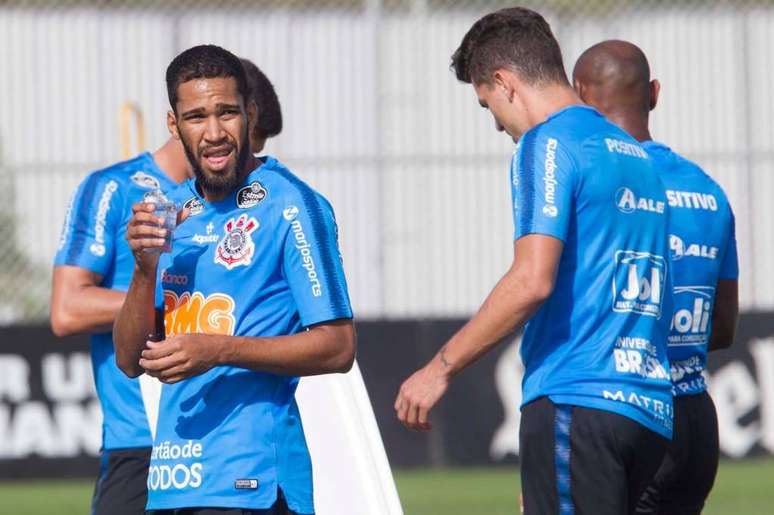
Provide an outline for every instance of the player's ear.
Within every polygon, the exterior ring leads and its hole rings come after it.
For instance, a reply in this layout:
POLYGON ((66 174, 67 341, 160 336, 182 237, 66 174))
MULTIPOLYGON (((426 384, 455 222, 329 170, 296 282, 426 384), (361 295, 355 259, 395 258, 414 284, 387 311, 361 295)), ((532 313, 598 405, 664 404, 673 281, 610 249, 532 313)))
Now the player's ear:
POLYGON ((493 84, 496 89, 500 89, 509 102, 513 102, 514 92, 514 87, 510 80, 510 76, 502 69, 497 69, 493 74, 493 84))
POLYGON ((584 103, 588 103, 586 99, 586 89, 583 83, 576 78, 573 81, 573 86, 576 92, 580 98, 584 103))
POLYGON ((653 79, 650 83, 650 90, 649 109, 652 110, 657 106, 658 99, 660 92, 660 83, 657 79, 653 79))
POLYGON ((180 137, 178 129, 176 117, 173 111, 169 110, 167 113, 167 127, 172 137, 180 141, 180 137))

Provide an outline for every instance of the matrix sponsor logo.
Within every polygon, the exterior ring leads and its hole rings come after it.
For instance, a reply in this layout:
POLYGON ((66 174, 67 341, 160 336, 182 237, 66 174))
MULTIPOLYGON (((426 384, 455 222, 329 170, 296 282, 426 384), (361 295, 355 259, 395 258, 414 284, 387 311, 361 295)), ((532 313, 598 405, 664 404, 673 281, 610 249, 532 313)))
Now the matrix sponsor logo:
POLYGON ((660 318, 666 277, 666 262, 663 257, 646 252, 624 250, 615 252, 615 266, 612 284, 613 302, 613 312, 631 312, 660 318))
POLYGON ((265 199, 267 195, 267 191, 260 182, 255 181, 250 184, 240 189, 237 193, 236 199, 238 207, 244 209, 253 207, 265 199))
POLYGON ((171 489, 181 490, 188 488, 198 488, 202 485, 203 479, 202 473, 203 463, 194 460, 201 459, 203 454, 202 444, 188 440, 185 444, 179 445, 168 441, 164 441, 153 447, 147 482, 148 489, 154 491, 159 490, 163 491, 171 489))
POLYGON ((637 144, 623 141, 618 139, 606 138, 605 142, 607 146, 607 150, 612 153, 616 153, 641 158, 646 160, 649 156, 641 146, 637 144))
POLYGON ((234 299, 230 295, 219 293, 213 293, 206 297, 200 292, 184 292, 179 295, 172 290, 164 290, 164 311, 166 335, 199 333, 210 334, 233 335, 236 323, 234 299))
POLYGON ((716 288, 709 286, 683 286, 674 288, 675 310, 671 325, 671 331, 668 341, 669 347, 703 345, 707 345, 709 338, 709 326, 716 288))
POLYGON ((204 207, 202 201, 197 197, 192 197, 183 203, 183 208, 188 209, 189 211, 189 216, 194 216, 198 215, 203 211, 204 207))
POLYGON ((645 410, 651 415, 652 419, 658 423, 663 427, 671 430, 673 421, 673 407, 671 402, 660 400, 643 394, 638 392, 619 389, 620 390, 603 390, 602 395, 604 399, 616 401, 629 404, 645 410))
POLYGON ((695 192, 671 190, 667 190, 666 195, 670 207, 707 210, 712 211, 717 211, 718 207, 716 198, 711 194, 695 192))
POLYGON ((110 209, 110 204, 113 194, 118 190, 118 183, 112 179, 106 185, 100 198, 95 220, 95 242, 90 245, 89 249, 92 254, 97 257, 101 257, 105 255, 106 249, 104 244, 105 240, 105 226, 108 213, 110 209))
POLYGON ((615 200, 616 206, 622 213, 629 214, 638 210, 663 214, 665 210, 665 202, 645 197, 637 197, 633 191, 625 186, 616 191, 615 200))
POLYGON ((619 337, 616 342, 616 347, 613 351, 614 360, 616 371, 620 373, 637 375, 644 378, 657 379, 667 379, 668 375, 663 365, 659 362, 657 348, 647 339, 636 337, 619 337))
POLYGON ((709 259, 713 260, 716 259, 719 251, 718 247, 694 243, 686 245, 682 239, 675 235, 670 235, 670 254, 674 262, 684 257, 696 257, 709 259))
POLYGON ((291 223, 291 229, 295 243, 295 247, 299 252, 301 259, 301 266, 305 269, 312 293, 314 297, 320 297, 322 294, 322 285, 316 270, 316 266, 312 253, 311 246, 306 237, 302 223, 297 218, 300 210, 295 206, 290 206, 283 210, 283 217, 291 223))
POLYGON ((544 205, 542 210, 545 215, 551 217, 556 217, 558 214, 558 209, 555 204, 556 188, 557 183, 556 176, 556 152, 558 145, 558 141, 553 138, 548 138, 545 150, 544 173, 543 179, 544 187, 544 205))
POLYGON ((150 189, 160 189, 160 184, 158 180, 154 177, 142 171, 138 171, 129 178, 134 182, 134 183, 143 188, 150 189))

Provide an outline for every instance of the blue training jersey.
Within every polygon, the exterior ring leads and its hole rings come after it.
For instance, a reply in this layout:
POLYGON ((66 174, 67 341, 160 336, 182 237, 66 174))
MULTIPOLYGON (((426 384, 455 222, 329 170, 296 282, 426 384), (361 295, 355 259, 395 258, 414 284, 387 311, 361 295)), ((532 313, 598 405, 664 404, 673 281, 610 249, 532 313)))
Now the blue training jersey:
POLYGON ((663 144, 649 141, 642 144, 653 160, 666 189, 670 214, 670 244, 674 289, 674 304, 668 350, 675 396, 699 394, 706 389, 703 373, 706 367, 707 351, 712 329, 712 316, 718 279, 738 280, 738 264, 733 213, 726 196, 718 184, 696 164, 682 157, 663 144))
MULTIPOLYGON (((242 185, 221 201, 209 203, 199 194, 193 179, 171 193, 170 199, 190 209, 190 217, 174 231, 172 253, 163 255, 159 264, 159 308, 164 307, 166 335, 200 333, 268 337, 295 334, 314 324, 353 317, 337 242, 337 230, 331 205, 275 159, 267 156, 263 164, 247 176, 242 185)), ((162 387, 157 430, 148 478, 149 495, 148 510, 203 506, 229 508, 264 509, 273 505, 281 488, 291 509, 301 514, 314 513, 311 463, 294 394, 298 378, 221 365, 182 382, 162 387)))
POLYGON ((520 351, 526 369, 523 381, 523 405, 546 395, 555 403, 607 410, 630 418, 666 437, 672 437, 672 398, 666 347, 672 300, 669 270, 666 195, 649 157, 639 143, 592 108, 573 105, 558 112, 524 134, 518 142, 511 169, 515 239, 531 234, 549 235, 564 242, 553 292, 526 325, 520 351))
MULTIPOLYGON (((74 194, 68 209, 54 265, 79 267, 98 274, 102 278, 98 286, 123 291, 128 289, 134 267, 134 259, 125 237, 126 226, 132 215, 131 204, 141 201, 145 193, 157 188, 167 190, 177 185, 159 168, 150 153, 144 153, 134 158, 91 173, 80 185, 74 194)), ((128 448, 151 447, 152 440, 141 394, 139 380, 129 378, 117 367, 111 332, 91 335, 91 353, 96 389, 103 413, 103 450, 128 448)))

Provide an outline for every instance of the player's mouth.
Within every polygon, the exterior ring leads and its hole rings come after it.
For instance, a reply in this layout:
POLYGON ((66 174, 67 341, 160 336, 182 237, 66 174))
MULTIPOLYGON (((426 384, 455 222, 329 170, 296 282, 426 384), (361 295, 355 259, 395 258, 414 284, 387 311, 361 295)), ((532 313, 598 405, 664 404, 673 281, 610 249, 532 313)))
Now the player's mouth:
POLYGON ((224 145, 224 146, 208 148, 202 154, 202 158, 210 170, 216 172, 224 170, 228 165, 230 159, 234 152, 234 147, 230 145, 224 145))

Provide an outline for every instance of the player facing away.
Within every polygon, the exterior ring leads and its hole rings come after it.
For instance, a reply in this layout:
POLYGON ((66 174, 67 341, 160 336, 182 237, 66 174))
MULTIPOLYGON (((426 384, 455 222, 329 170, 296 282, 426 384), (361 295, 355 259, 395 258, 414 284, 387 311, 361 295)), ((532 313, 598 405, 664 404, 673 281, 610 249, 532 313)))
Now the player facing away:
POLYGON ((733 214, 724 191, 699 166, 652 139, 649 129, 649 113, 656 105, 660 89, 659 81, 651 80, 648 61, 641 49, 629 42, 612 40, 594 45, 582 54, 574 69, 574 84, 581 98, 640 141, 652 159, 665 187, 670 214, 669 226, 674 290, 674 303, 668 350, 674 394, 674 425, 673 438, 663 462, 638 505, 637 514, 698 515, 713 485, 719 458, 717 416, 703 377, 708 351, 726 348, 733 342, 738 316, 738 265, 733 214))
POLYGON ((91 173, 80 185, 71 200, 54 264, 51 310, 51 327, 57 336, 81 333, 91 333, 90 348, 96 389, 103 415, 101 466, 92 501, 92 514, 144 514, 147 496, 146 479, 152 443, 152 439, 141 390, 147 377, 129 380, 116 366, 111 329, 114 318, 121 306, 134 268, 134 260, 124 236, 128 222, 132 215, 131 206, 142 199, 146 192, 156 189, 169 190, 189 176, 190 170, 181 143, 172 138, 153 154, 145 152, 134 158, 91 173))
POLYGON ((313 513, 311 465, 294 395, 299 376, 348 371, 353 361, 356 343, 351 310, 338 247, 335 221, 330 204, 271 156, 259 159, 250 153, 249 133, 256 121, 256 104, 248 99, 245 73, 236 56, 218 46, 206 45, 189 48, 174 59, 166 71, 171 110, 167 116, 171 133, 182 141, 196 177, 171 193, 170 198, 187 207, 173 236, 172 253, 161 255, 145 250, 162 248, 164 232, 151 204, 137 204, 126 235, 135 257, 135 272, 113 330, 119 368, 132 377, 145 371, 163 381, 159 417, 148 478, 148 510, 163 513, 245 513, 313 513), (155 310, 164 310, 166 341, 150 342, 147 336, 155 331, 155 310))
POLYGON ((486 15, 474 24, 451 59, 458 79, 472 84, 482 106, 492 112, 496 127, 518 141, 511 165, 515 236, 513 264, 494 288, 474 317, 440 349, 432 360, 402 384, 394 406, 401 421, 411 429, 429 430, 428 411, 441 399, 454 375, 491 349, 499 339, 527 322, 520 350, 525 369, 520 439, 523 501, 526 515, 569 514, 619 515, 634 512, 635 502, 662 460, 672 429, 672 400, 666 352, 672 297, 668 266, 667 198, 645 150, 636 141, 593 109, 582 104, 565 75, 560 49, 546 21, 536 12, 522 8, 508 8, 486 15))

